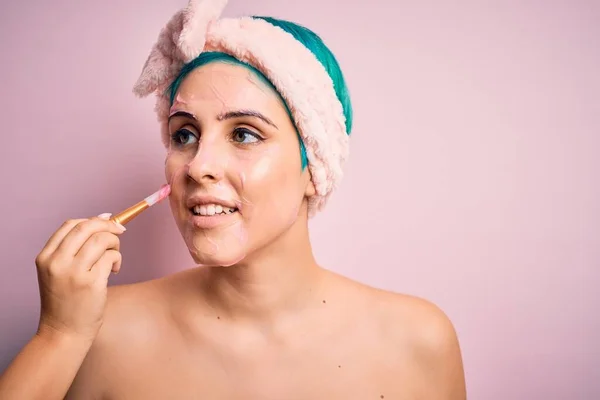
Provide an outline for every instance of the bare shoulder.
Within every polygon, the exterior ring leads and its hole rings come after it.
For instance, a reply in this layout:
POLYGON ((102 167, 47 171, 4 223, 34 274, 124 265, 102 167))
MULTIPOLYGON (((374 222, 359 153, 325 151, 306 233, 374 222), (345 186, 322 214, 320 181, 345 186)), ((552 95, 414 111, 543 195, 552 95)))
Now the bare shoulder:
POLYGON ((142 359, 138 356, 148 348, 148 343, 157 342, 160 328, 161 315, 167 314, 162 297, 166 297, 164 279, 155 280, 139 283, 114 286, 108 288, 107 303, 102 326, 75 379, 68 394, 67 399, 91 398, 110 396, 111 377, 130 372, 132 360, 142 359))
POLYGON ((437 305, 425 299, 413 296, 374 289, 372 295, 375 300, 380 306, 381 325, 385 331, 385 335, 391 346, 398 346, 400 351, 405 351, 414 367, 415 379, 426 381, 427 398, 462 400, 466 398, 464 371, 460 346, 455 327, 444 311, 437 305))
POLYGON ((455 400, 464 400, 466 396, 464 373, 461 351, 455 327, 445 312, 437 304, 419 297, 387 291, 350 281, 347 285, 369 310, 366 318, 377 331, 376 335, 384 344, 386 350, 399 355, 397 359, 410 366, 415 381, 423 381, 428 398, 455 400))
POLYGON ((444 311, 435 304, 427 300, 418 297, 388 292, 381 292, 375 295, 381 298, 381 302, 386 305, 382 316, 387 319, 386 326, 392 334, 389 339, 396 341, 410 356, 414 369, 416 379, 425 381, 424 389, 427 393, 427 398, 462 400, 466 399, 466 393, 463 362, 458 337, 453 324, 444 311))
POLYGON ((380 306, 380 317, 384 319, 384 324, 389 331, 394 333, 413 344, 416 351, 421 351, 425 355, 437 354, 442 353, 450 347, 457 345, 457 336, 453 323, 442 309, 432 302, 420 297, 374 289, 372 294, 375 300, 380 306))
POLYGON ((346 298, 353 299, 357 303, 364 304, 370 315, 377 320, 377 324, 384 332, 411 342, 415 346, 425 351, 440 350, 444 347, 457 345, 457 336, 452 322, 443 310, 432 302, 420 297, 389 291, 369 286, 347 278, 334 274, 334 278, 346 298))

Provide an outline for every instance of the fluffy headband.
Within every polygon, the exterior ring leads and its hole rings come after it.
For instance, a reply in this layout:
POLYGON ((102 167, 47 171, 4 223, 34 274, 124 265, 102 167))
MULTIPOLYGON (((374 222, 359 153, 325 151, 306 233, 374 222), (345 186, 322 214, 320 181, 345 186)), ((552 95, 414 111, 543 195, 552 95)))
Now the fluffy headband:
POLYGON ((309 216, 323 207, 343 175, 342 167, 348 155, 349 139, 346 130, 346 123, 342 105, 336 95, 333 82, 326 70, 310 50, 286 31, 263 20, 250 17, 234 18, 219 18, 228 0, 190 0, 187 7, 177 12, 162 30, 143 68, 141 75, 134 87, 134 94, 144 98, 155 91, 157 98, 155 110, 161 123, 163 142, 167 147, 169 142, 167 122, 170 105, 168 89, 185 64, 193 60, 203 52, 214 51, 223 52, 251 65, 264 74, 274 85, 288 105, 306 149, 308 165, 316 192, 309 200, 309 216))

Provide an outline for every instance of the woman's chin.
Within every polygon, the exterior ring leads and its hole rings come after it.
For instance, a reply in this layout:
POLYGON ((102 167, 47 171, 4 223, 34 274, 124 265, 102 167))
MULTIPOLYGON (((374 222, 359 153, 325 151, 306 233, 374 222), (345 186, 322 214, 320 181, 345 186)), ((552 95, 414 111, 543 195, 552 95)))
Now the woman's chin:
POLYGON ((228 267, 239 263, 245 258, 245 254, 240 252, 238 248, 233 251, 228 251, 224 249, 215 252, 208 249, 190 248, 190 254, 197 265, 211 267, 228 267))
POLYGON ((183 229, 183 234, 184 240, 192 257, 196 264, 206 266, 231 266, 240 262, 246 257, 247 245, 247 235, 240 224, 236 224, 225 229, 216 230, 206 230, 188 229, 183 229))

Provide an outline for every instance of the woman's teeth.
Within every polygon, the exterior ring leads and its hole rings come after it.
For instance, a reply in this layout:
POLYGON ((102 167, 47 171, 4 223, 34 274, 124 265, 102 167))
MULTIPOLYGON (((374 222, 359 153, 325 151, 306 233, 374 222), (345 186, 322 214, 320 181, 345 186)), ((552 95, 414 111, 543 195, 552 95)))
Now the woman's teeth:
POLYGON ((195 215, 208 216, 230 214, 238 210, 235 208, 230 208, 215 204, 209 204, 207 205, 199 205, 195 206, 192 210, 195 215))

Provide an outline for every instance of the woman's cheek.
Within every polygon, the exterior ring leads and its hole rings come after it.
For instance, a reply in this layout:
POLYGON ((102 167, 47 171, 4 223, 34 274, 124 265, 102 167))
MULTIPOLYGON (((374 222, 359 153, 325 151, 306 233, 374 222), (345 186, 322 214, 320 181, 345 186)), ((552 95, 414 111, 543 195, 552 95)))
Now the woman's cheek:
POLYGON ((182 153, 169 149, 165 158, 165 177, 167 181, 170 185, 174 185, 181 184, 179 181, 184 173, 187 172, 187 168, 189 164, 182 153))
POLYGON ((185 177, 187 173, 187 165, 179 160, 176 154, 172 152, 168 152, 165 161, 165 178, 167 182, 171 187, 170 204, 172 211, 176 211, 180 204, 182 204, 182 199, 185 188, 185 177))
POLYGON ((284 157, 275 157, 277 153, 273 152, 265 154, 253 167, 241 172, 240 176, 245 214, 249 219, 253 219, 255 223, 268 223, 277 226, 291 224, 296 220, 302 203, 303 192, 299 191, 301 181, 300 164, 297 171, 293 171, 295 165, 286 161, 284 157))

